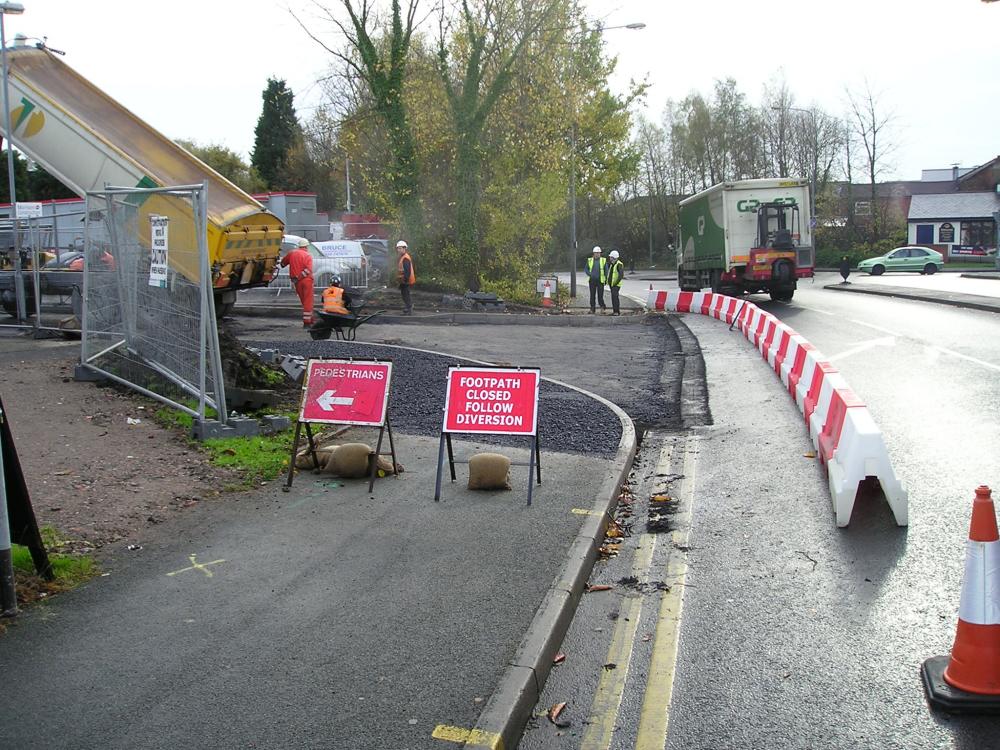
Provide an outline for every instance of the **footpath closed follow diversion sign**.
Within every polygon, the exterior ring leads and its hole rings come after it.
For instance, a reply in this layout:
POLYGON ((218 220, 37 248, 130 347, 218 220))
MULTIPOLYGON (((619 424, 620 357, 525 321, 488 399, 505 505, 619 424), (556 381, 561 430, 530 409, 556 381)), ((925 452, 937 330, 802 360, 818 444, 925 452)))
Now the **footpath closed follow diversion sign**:
POLYGON ((540 372, 536 369, 453 367, 448 372, 443 432, 520 435, 530 436, 537 434, 537 421, 540 372))
POLYGON ((357 362, 348 360, 331 359, 327 360, 309 360, 307 368, 299 422, 326 423, 375 426, 379 427, 385 425, 392 366, 391 362, 357 362))

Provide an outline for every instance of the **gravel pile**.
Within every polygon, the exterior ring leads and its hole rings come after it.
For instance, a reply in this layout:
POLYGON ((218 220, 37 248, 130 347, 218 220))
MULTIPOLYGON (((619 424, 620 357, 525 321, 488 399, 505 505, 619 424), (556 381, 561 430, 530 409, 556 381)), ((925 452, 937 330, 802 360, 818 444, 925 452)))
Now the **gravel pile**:
MULTIPOLYGON (((446 376, 449 365, 472 364, 460 358, 399 348, 354 342, 332 341, 247 341, 248 346, 261 349, 274 349, 283 353, 312 358, 343 358, 392 360, 393 368, 389 413, 394 428, 415 434, 438 436, 442 425, 446 376)), ((602 404, 573 390, 542 381, 539 400, 539 438, 542 451, 594 454, 603 457, 611 457, 616 453, 621 435, 621 424, 614 412, 602 404)), ((526 439, 482 435, 474 439, 486 443, 527 447, 526 439)))

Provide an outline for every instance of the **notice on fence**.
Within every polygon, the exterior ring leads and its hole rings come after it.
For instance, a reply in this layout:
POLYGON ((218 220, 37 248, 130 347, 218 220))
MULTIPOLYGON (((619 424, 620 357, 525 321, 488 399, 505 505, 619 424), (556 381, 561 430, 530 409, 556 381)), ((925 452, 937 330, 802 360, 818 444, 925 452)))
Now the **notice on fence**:
POLYGON ((448 374, 443 432, 521 435, 536 435, 537 417, 540 371, 536 369, 468 368, 452 367, 448 374))
POLYGON ((150 219, 151 225, 151 256, 149 285, 154 287, 167 288, 168 252, 168 217, 151 215, 150 219))

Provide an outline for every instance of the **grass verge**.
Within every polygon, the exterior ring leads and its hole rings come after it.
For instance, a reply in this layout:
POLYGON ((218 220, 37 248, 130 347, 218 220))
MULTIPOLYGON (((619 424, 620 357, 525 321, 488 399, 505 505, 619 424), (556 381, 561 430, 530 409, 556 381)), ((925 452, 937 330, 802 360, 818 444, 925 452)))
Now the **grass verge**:
MULTIPOLYGON (((267 435, 249 437, 215 438, 200 442, 189 438, 189 443, 205 452, 213 465, 234 470, 240 474, 242 483, 230 488, 243 489, 276 478, 287 470, 292 446, 293 428, 267 435)), ((163 426, 183 431, 190 436, 194 418, 184 412, 165 406, 154 411, 154 419, 163 426)), ((298 413, 289 412, 284 414, 294 422, 298 413)), ((214 410, 208 410, 205 415, 211 418, 216 417, 214 410)), ((196 404, 192 401, 188 405, 195 409, 196 404)))
MULTIPOLYGON (((48 552, 48 557, 55 577, 51 582, 37 575, 28 547, 13 543, 11 550, 18 604, 18 608, 26 608, 46 599, 52 595, 71 589, 99 574, 99 567, 90 555, 61 552, 58 550, 71 548, 79 544, 71 540, 62 538, 54 528, 47 526, 40 529, 44 545, 48 552)), ((0 619, 0 634, 5 630, 4 622, 0 619)))

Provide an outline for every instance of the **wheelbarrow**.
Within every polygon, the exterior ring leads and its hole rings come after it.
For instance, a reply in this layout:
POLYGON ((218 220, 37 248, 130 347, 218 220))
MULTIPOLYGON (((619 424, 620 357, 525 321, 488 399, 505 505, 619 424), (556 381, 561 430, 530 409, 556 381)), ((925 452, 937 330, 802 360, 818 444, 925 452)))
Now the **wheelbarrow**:
POLYGON ((350 310, 348 314, 326 312, 321 310, 314 312, 314 322, 308 331, 312 340, 328 340, 335 332, 337 340, 355 341, 357 328, 385 311, 381 310, 367 315, 361 314, 367 303, 364 293, 351 289, 344 289, 344 296, 345 306, 350 310))

